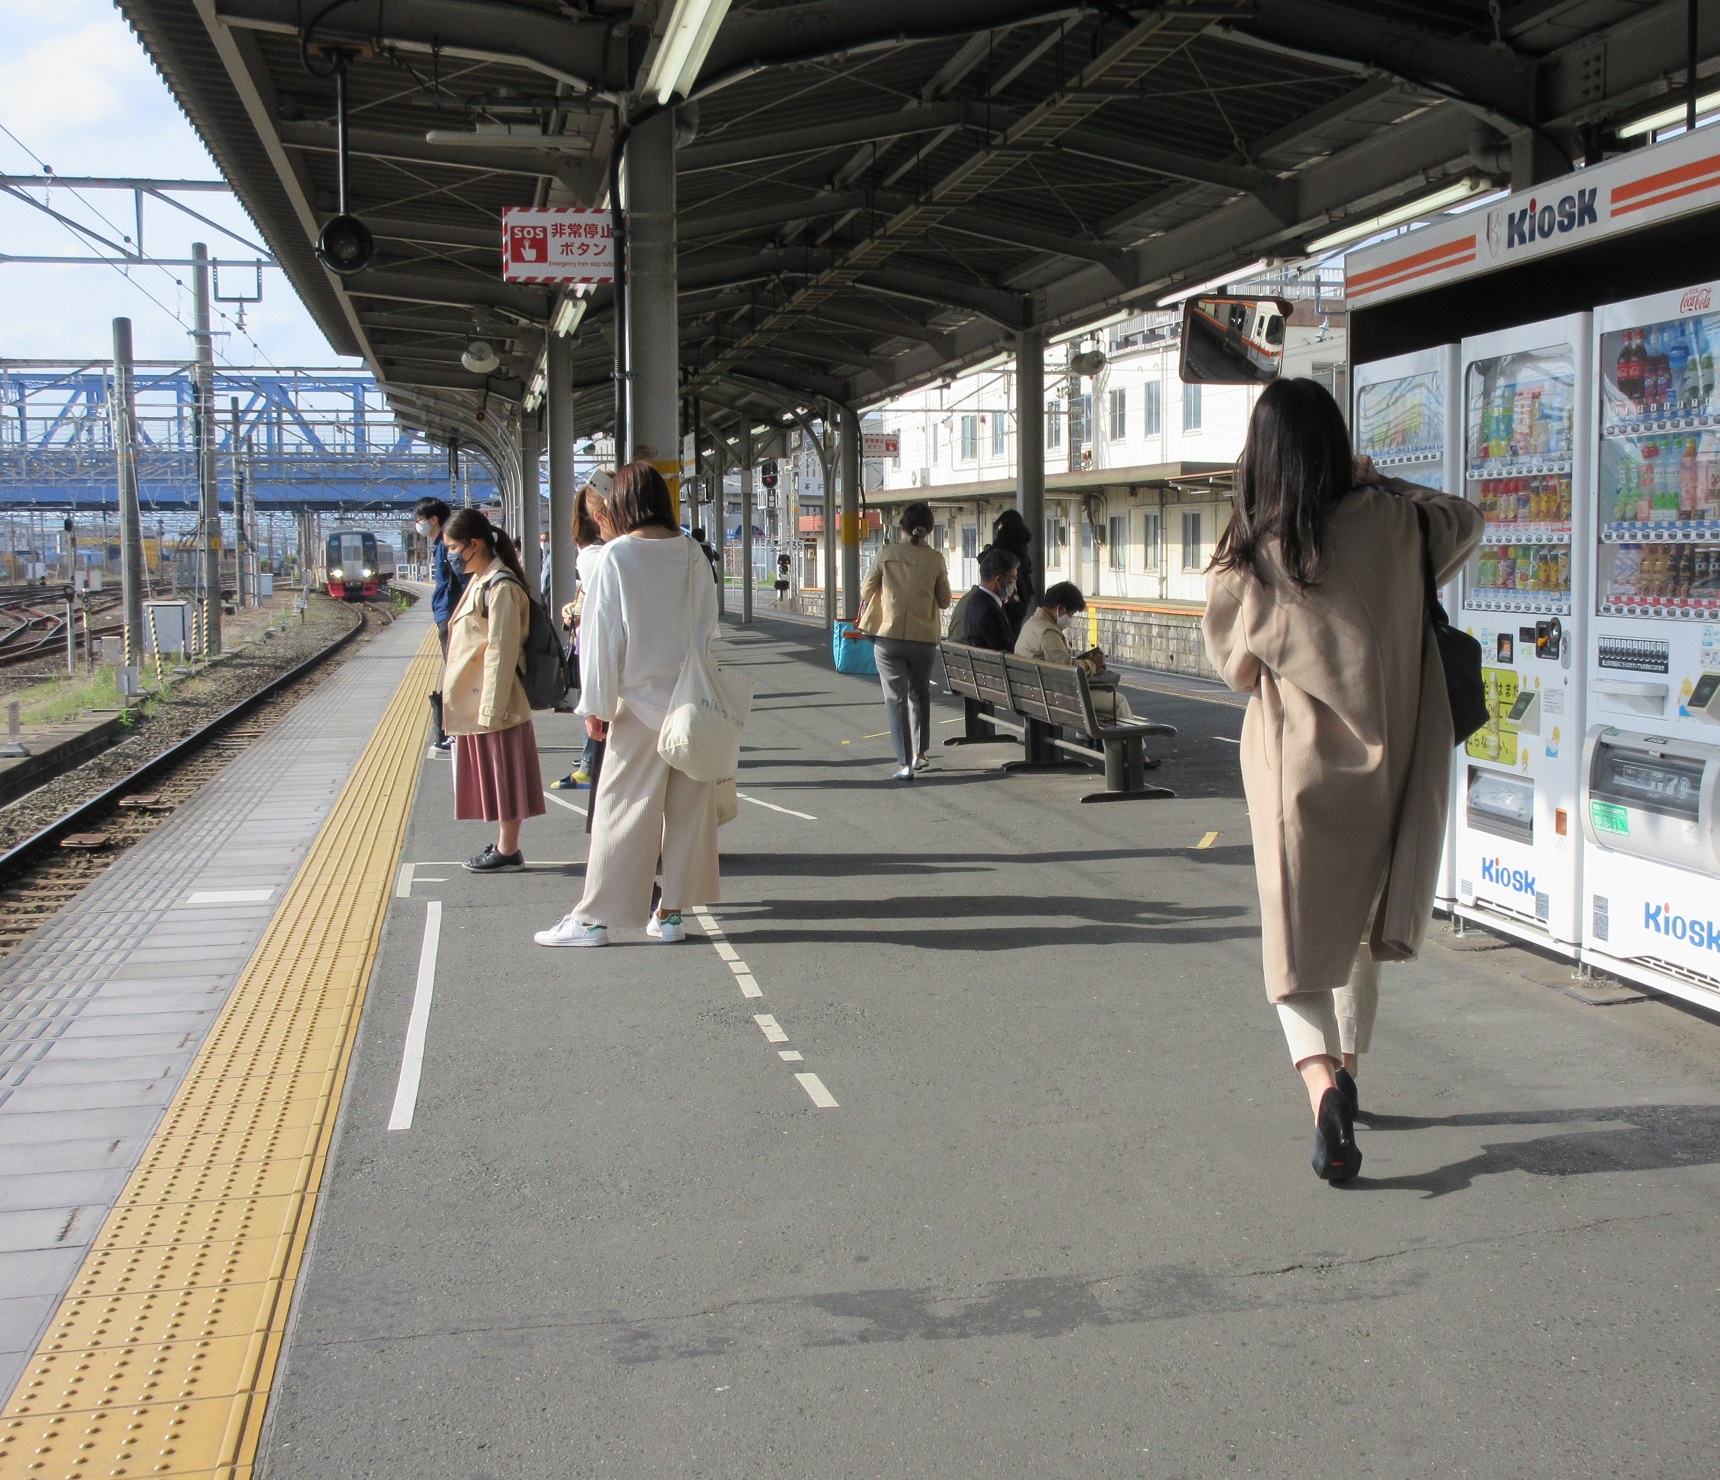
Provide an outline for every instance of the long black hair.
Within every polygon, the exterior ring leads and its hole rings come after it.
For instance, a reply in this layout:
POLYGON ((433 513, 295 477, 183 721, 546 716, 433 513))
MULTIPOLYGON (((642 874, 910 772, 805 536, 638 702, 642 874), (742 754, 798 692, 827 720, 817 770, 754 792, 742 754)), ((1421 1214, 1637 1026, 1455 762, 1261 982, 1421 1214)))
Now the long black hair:
POLYGON ((473 508, 462 508, 453 512, 444 528, 444 533, 462 543, 483 542, 511 573, 530 591, 531 586, 512 540, 504 530, 495 527, 481 511, 473 508))
POLYGON ((1019 553, 1027 549, 1031 541, 1031 534, 1023 517, 1018 510, 1011 508, 1004 511, 995 518, 992 528, 993 545, 1019 553))
POLYGON ((1213 554, 1211 569, 1243 570, 1260 577, 1259 554, 1264 543, 1277 540, 1285 570, 1299 589, 1314 584, 1321 569, 1326 522, 1331 509, 1353 486, 1350 436, 1336 402, 1326 389, 1311 379, 1275 380, 1264 389, 1255 407, 1236 470, 1234 510, 1213 554))

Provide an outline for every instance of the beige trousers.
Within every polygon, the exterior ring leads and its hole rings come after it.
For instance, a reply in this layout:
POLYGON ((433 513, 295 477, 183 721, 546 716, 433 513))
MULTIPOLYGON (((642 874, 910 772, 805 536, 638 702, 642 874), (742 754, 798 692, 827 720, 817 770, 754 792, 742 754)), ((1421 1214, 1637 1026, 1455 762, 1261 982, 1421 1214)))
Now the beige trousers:
POLYGON ((720 894, 715 784, 697 782, 664 763, 657 750, 658 732, 624 705, 610 728, 595 800, 584 893, 573 914, 583 923, 641 927, 649 918, 652 883, 660 856, 663 864, 663 908, 678 909, 717 901, 720 894))
POLYGON ((1323 1055, 1337 1061, 1342 1053, 1360 1054, 1368 1051, 1377 1010, 1380 969, 1366 942, 1359 946, 1347 984, 1335 989, 1298 993, 1276 1004, 1294 1063, 1323 1055))

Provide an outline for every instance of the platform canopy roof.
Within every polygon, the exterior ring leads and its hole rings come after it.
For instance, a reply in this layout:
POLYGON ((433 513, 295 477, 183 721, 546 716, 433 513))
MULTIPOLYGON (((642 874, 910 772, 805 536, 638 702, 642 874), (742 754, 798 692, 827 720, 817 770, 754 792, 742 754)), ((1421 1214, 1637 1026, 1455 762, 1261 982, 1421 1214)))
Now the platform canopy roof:
MULTIPOLYGON (((772 418, 825 397, 860 406, 999 354, 1022 328, 1072 329, 1262 259, 1301 257, 1321 237, 1464 180, 1530 185, 1625 146, 1616 127, 1666 104, 1686 68, 1686 0, 1087 0, 731 0, 679 115, 678 190, 683 383, 715 417, 772 418)), ((500 212, 507 204, 603 203, 617 122, 637 109, 679 7, 661 0, 117 0, 336 350, 364 356, 404 417, 438 436, 496 437, 540 365, 553 290, 501 281, 500 212), (325 271, 311 246, 336 204, 334 81, 319 75, 332 44, 351 48, 349 206, 378 237, 375 265, 348 279, 325 271), (475 336, 492 342, 502 362, 487 378, 464 370, 460 353, 475 336)), ((612 421, 610 290, 597 289, 575 337, 577 425, 597 433, 612 421)), ((1700 0, 1700 76, 1720 67, 1720 0, 1700 0)))

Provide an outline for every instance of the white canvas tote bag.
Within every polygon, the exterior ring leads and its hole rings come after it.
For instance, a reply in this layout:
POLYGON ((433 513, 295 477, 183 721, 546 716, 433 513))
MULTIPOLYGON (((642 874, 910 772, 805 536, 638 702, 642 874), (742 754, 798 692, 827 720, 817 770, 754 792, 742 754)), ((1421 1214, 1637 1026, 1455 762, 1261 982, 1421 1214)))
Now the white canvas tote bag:
POLYGON ((659 735, 658 750, 666 763, 699 782, 713 782, 737 776, 740 743, 750 711, 754 685, 747 676, 724 672, 707 649, 694 647, 695 580, 710 580, 708 562, 689 538, 688 543, 688 650, 659 735))

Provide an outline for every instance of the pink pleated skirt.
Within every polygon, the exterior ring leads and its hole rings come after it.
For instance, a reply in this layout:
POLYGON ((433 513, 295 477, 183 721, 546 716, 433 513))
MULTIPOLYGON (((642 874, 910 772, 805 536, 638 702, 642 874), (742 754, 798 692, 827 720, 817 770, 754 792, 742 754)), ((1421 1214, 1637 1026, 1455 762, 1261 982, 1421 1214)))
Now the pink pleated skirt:
POLYGON ((533 724, 528 721, 501 731, 456 736, 455 819, 459 820, 503 821, 543 815, 547 810, 533 724))

